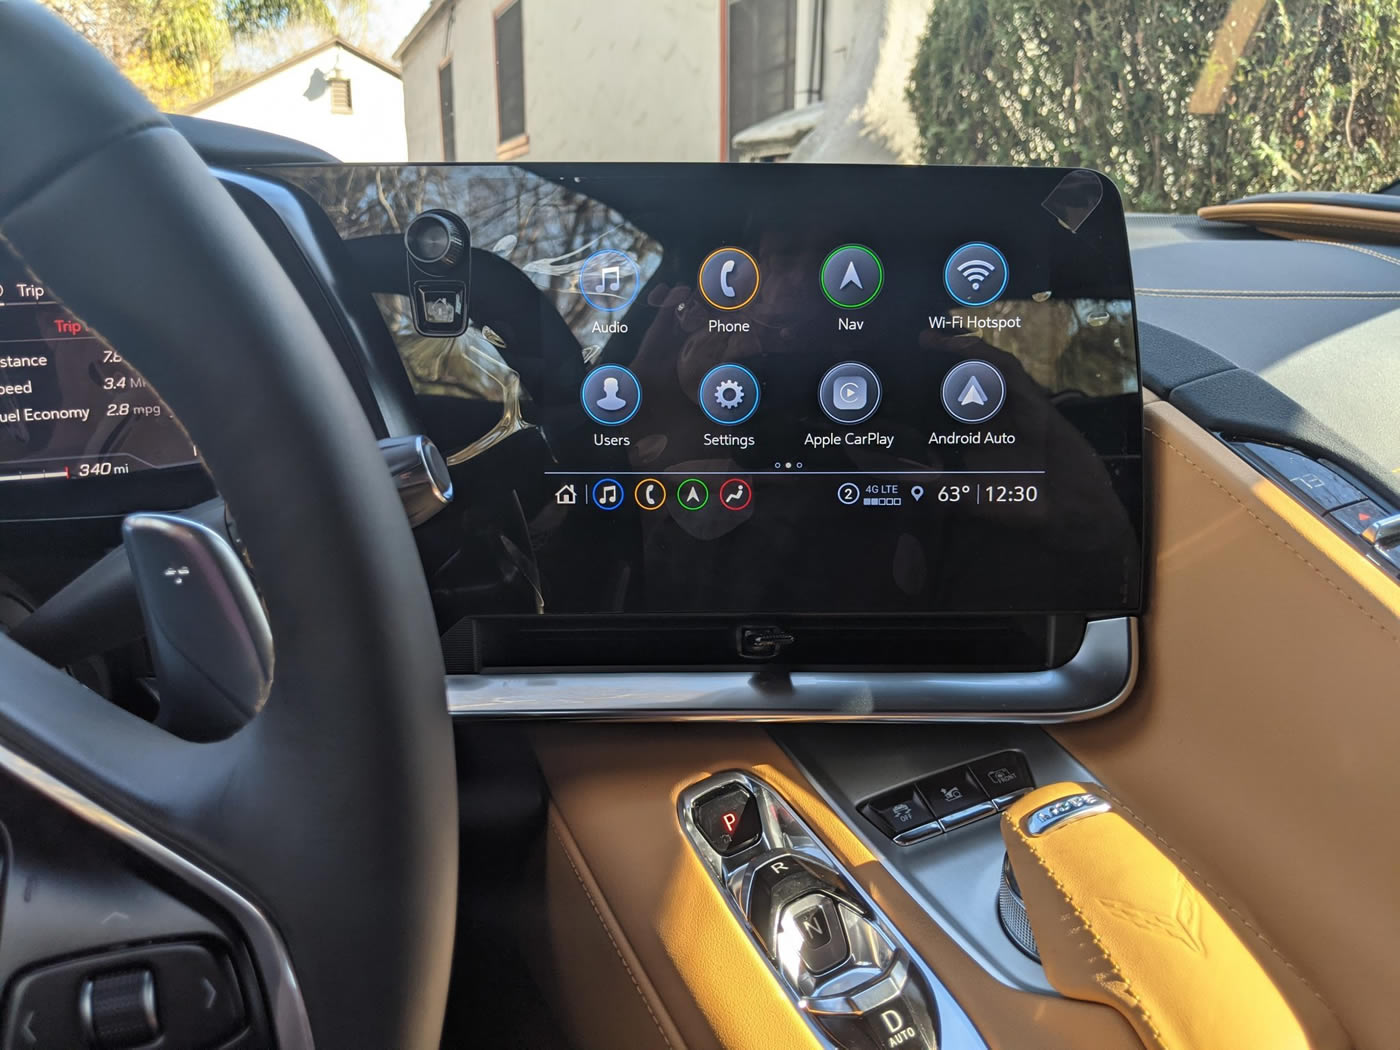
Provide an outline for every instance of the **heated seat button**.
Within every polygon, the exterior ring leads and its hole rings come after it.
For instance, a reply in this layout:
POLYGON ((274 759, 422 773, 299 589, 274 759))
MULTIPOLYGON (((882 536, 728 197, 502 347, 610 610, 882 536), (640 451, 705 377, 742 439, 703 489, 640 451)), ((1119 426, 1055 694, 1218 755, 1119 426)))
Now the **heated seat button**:
POLYGON ((969 764, 969 768, 998 808, 1003 809, 1016 799, 1030 790, 1035 786, 1026 760, 1020 752, 1008 751, 980 759, 969 764))
POLYGON ((758 802, 748 789, 738 785, 732 785, 705 796, 696 803, 693 810, 693 819, 700 832, 713 849, 722 856, 729 856, 753 845, 762 836, 758 802))
MULTIPOLYGON (((815 893, 800 898, 783 908, 779 919, 778 945, 780 955, 795 949, 803 969, 813 976, 824 974, 845 962, 849 955, 849 947, 838 905, 830 896, 822 893, 815 893)), ((786 966, 789 960, 779 959, 786 966)))
POLYGON ((940 831, 933 815, 912 785, 885 793, 871 800, 862 807, 864 815, 900 844, 914 841, 940 831))
POLYGON ((950 829, 994 813, 995 808, 969 767, 960 766, 937 773, 919 782, 918 790, 945 829, 950 829))

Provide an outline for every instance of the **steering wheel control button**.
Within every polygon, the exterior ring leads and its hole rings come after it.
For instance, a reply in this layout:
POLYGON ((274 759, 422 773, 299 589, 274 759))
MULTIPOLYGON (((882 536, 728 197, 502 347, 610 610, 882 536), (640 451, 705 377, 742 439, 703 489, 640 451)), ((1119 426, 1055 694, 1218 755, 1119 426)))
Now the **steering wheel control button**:
POLYGON ((695 804, 692 814, 695 825, 712 849, 721 856, 728 857, 752 846, 761 838, 761 824, 757 800, 747 788, 737 785, 706 795, 695 804))
POLYGON ((586 375, 581 388, 581 402, 586 413, 596 422, 606 426, 619 426, 631 420, 639 408, 642 398, 641 386, 635 375, 623 365, 605 364, 594 369, 586 375))
POLYGON ((160 1022, 157 1012, 155 980, 151 970, 143 968, 101 975, 85 981, 80 992, 79 1011, 91 1042, 104 1050, 120 1050, 149 1043, 160 1034, 160 1022))
MULTIPOLYGON (((185 1048, 221 1047, 248 1026, 244 1003, 229 960, 198 943, 163 943, 87 956, 33 970, 16 981, 9 991, 4 1023, 3 1050, 122 1050, 150 1045, 158 1038, 160 1047, 185 1048)), ((255 1030, 247 1045, 266 1045, 255 1030)))
POLYGON ((837 248, 828 255, 821 268, 821 283, 824 294, 831 303, 844 309, 857 309, 868 305, 879 295, 884 283, 883 265, 872 250, 862 245, 850 244, 837 248))
POLYGON ((945 411, 960 422, 973 425, 984 423, 996 416, 1006 401, 1006 384, 1002 373, 994 366, 982 360, 972 359, 960 363, 948 372, 942 385, 942 400, 945 411))
POLYGON ((634 499, 640 508, 647 511, 659 510, 665 503, 667 498, 667 491, 664 484, 655 478, 643 478, 634 489, 634 499))
POLYGON ((997 300, 1005 292, 1009 279, 1009 267, 1003 254, 992 245, 978 241, 962 245, 951 254, 945 265, 944 277, 946 289, 951 297, 963 305, 973 307, 985 306, 997 300))
POLYGON ((704 377, 699 386, 698 399, 703 411, 712 421, 724 425, 735 425, 745 422, 753 415, 759 404, 760 390, 759 384, 753 373, 745 367, 737 364, 723 364, 711 369, 704 377))
POLYGON ((760 279, 759 268, 753 257, 740 248, 725 247, 712 252, 702 263, 699 274, 699 287, 702 295, 711 306, 726 311, 739 309, 749 304, 756 295, 760 279))
POLYGON ((616 312, 630 306, 637 296, 641 286, 641 274, 635 261, 625 252, 605 248, 590 255, 581 266, 578 279, 578 289, 588 304, 601 311, 616 312))
POLYGON ((683 480, 676 490, 676 498, 679 505, 687 511, 698 511, 705 507, 709 499, 709 490, 705 482, 696 478, 691 478, 683 480))
POLYGON ((595 506, 604 511, 614 511, 623 504, 623 486, 615 478, 603 478, 595 482, 591 490, 592 500, 595 506))
MULTIPOLYGON (((786 905, 780 913, 778 925, 778 941, 780 953, 795 949, 801 964, 801 969, 814 976, 824 974, 843 964, 851 955, 838 904, 825 893, 813 893, 786 905)), ((779 960, 785 971, 798 969, 789 965, 789 960, 779 960)))
POLYGON ((747 480, 736 478, 731 478, 722 483, 719 490, 719 498, 720 506, 725 510, 737 512, 747 509, 751 503, 753 494, 752 487, 747 480))
POLYGON ((864 363, 849 361, 835 366, 825 374, 819 386, 819 401, 823 411, 833 422, 844 425, 856 425, 869 419, 877 411, 882 395, 882 384, 875 372, 864 363))
POLYGON ((911 785, 884 794, 866 803, 862 808, 862 813, 873 823, 898 844, 906 844, 941 832, 941 828, 930 810, 911 785))
POLYGON ((958 766, 933 775, 919 782, 917 786, 933 815, 937 817, 945 830, 950 830, 994 813, 995 809, 990 799, 968 767, 958 766))
POLYGON ((1009 751, 986 757, 970 763, 968 767, 999 810, 1007 808, 1013 801, 1031 790, 1035 785, 1026 760, 1020 752, 1009 751))
POLYGON ((453 338, 463 334, 467 326, 467 288, 463 281, 422 280, 414 282, 411 298, 415 327, 420 335, 437 338, 453 338))

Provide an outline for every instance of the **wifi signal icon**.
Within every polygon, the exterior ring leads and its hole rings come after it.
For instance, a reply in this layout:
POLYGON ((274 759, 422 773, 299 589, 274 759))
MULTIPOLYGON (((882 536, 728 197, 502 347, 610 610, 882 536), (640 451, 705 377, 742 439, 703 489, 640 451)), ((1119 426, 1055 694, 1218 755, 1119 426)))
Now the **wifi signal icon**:
POLYGON ((996 267, 994 263, 981 259, 974 259, 960 264, 957 268, 967 280, 974 291, 980 290, 982 282, 995 271, 996 267))
POLYGON ((985 242, 970 242, 959 247, 950 256, 945 267, 945 287, 952 298, 963 305, 976 307, 988 305, 998 299, 1005 291, 1008 285, 1009 269, 1004 255, 995 247, 985 242))

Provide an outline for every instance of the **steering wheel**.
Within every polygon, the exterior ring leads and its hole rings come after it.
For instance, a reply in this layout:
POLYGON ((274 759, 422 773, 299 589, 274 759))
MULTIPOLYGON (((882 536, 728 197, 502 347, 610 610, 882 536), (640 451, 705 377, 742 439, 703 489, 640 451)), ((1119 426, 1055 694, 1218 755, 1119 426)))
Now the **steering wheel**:
POLYGON ((240 894, 269 918, 288 955, 296 982, 280 981, 270 1007, 284 1044, 385 1049, 437 1047, 446 1003, 457 893, 457 811, 454 755, 437 634, 416 547, 363 412, 313 317, 266 245, 190 146, 107 61, 55 16, 30 0, 0 0, 0 231, 37 275, 142 372, 184 423, 238 524, 266 605, 275 645, 275 678, 264 708, 249 724, 222 742, 187 743, 121 710, 0 636, 0 745, 10 767, 27 762, 240 894))

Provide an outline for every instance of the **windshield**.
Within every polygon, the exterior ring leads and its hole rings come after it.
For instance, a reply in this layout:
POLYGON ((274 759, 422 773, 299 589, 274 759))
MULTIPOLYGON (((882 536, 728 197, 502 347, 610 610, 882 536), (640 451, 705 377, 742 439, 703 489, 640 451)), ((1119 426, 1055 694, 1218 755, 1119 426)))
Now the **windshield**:
POLYGON ((200 0, 49 0, 66 19, 100 47, 163 109, 287 135, 348 161, 675 161, 1026 164, 1097 168, 1112 176, 1135 211, 1183 212, 1253 193, 1295 190, 1378 191, 1400 177, 1400 10, 1396 0, 1188 0, 1085 2, 1069 0, 620 0, 605 4, 558 0, 200 0))

